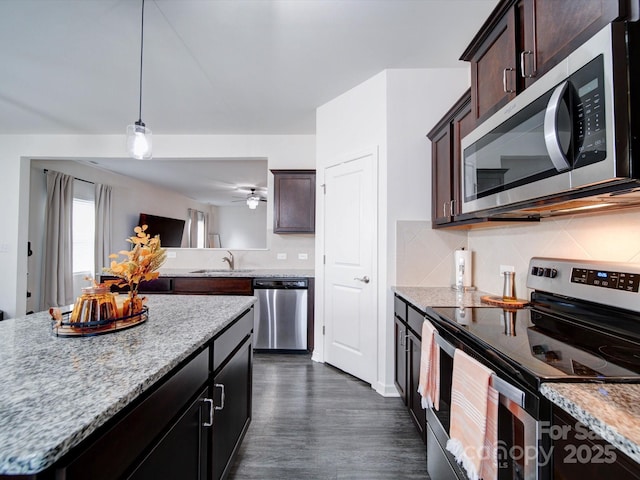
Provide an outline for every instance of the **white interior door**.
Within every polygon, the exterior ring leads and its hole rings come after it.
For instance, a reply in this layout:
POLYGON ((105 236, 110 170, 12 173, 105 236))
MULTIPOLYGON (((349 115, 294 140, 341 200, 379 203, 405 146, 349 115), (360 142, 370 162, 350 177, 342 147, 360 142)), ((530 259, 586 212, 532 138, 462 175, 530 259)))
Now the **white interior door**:
POLYGON ((377 158, 374 152, 325 168, 325 206, 324 210, 325 258, 324 310, 325 314, 325 361, 369 383, 374 383, 376 378, 377 352, 377 304, 375 295, 377 282, 375 264, 377 249, 377 219, 376 170, 377 158))

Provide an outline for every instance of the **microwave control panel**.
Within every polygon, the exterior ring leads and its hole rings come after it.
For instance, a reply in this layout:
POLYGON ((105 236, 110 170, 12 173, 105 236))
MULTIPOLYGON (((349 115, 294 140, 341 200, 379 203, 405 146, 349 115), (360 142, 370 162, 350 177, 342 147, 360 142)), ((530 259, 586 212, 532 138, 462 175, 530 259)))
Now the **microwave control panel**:
POLYGON ((603 59, 601 55, 570 76, 570 81, 575 93, 574 101, 575 119, 575 166, 578 167, 606 159, 606 141, 605 98, 603 66, 603 59))

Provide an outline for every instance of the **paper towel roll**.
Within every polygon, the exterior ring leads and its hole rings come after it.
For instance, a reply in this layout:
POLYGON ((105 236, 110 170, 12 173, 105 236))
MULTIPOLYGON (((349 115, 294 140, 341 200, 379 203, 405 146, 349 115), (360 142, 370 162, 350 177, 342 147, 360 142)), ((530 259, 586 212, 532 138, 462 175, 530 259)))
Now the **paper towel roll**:
POLYGON ((454 251, 454 261, 455 283, 456 287, 468 287, 472 286, 472 258, 471 251, 462 249, 454 251))

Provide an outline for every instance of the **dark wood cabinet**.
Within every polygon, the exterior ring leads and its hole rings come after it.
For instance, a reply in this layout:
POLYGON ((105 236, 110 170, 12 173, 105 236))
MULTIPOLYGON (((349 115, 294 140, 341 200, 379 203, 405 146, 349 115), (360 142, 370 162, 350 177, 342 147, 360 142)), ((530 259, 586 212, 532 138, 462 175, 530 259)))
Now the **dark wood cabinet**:
POLYGON ((462 159, 461 139, 473 130, 475 123, 471 110, 471 92, 467 91, 427 135, 432 143, 432 221, 434 226, 445 225, 455 221, 460 214, 460 202, 462 193, 460 168, 462 159))
POLYGON ((555 0, 503 0, 496 7, 462 55, 461 60, 469 61, 471 66, 471 103, 473 115, 476 120, 484 120, 498 110, 607 24, 613 21, 626 18, 629 8, 627 0, 589 0, 577 1, 555 0))
POLYGON ((424 319, 424 314, 405 302, 401 297, 395 296, 394 311, 394 319, 395 341, 394 382, 402 399, 407 407, 412 419, 422 438, 426 443, 426 413, 421 404, 421 397, 417 391, 419 383, 421 348, 421 330, 424 319))
POLYGON ((405 323, 396 316, 394 323, 394 332, 395 346, 394 350, 395 354, 394 371, 394 383, 405 405, 407 405, 407 354, 406 346, 407 336, 407 328, 405 323))
POLYGON ((640 479, 640 465, 589 429, 566 412, 554 406, 553 419, 555 437, 553 441, 553 480, 563 480, 640 479))
POLYGON ((241 346, 214 374, 211 396, 214 400, 215 408, 211 451, 213 479, 226 478, 236 452, 240 445, 251 419, 252 392, 251 388, 252 366, 252 345, 248 337, 241 346))
POLYGON ((33 478, 97 479, 128 478, 138 480, 162 478, 171 479, 220 479, 225 477, 251 420, 252 398, 252 345, 253 309, 249 309, 233 321, 209 343, 176 368, 141 398, 135 400, 122 412, 64 457, 58 464, 33 478))
POLYGON ((409 329, 407 332, 407 376, 408 390, 407 394, 409 411, 415 424, 426 444, 425 430, 426 422, 426 410, 422 408, 422 398, 418 391, 420 370, 421 348, 421 337, 409 329))
POLYGON ((207 463, 208 439, 204 425, 207 420, 208 413, 204 407, 209 390, 205 388, 148 454, 140 463, 131 475, 127 477, 131 480, 164 479, 198 479, 205 480, 207 476, 207 463))
POLYGON ((178 294, 199 294, 222 295, 252 295, 252 279, 249 277, 175 277, 173 280, 173 293, 178 294))
POLYGON ((315 170, 271 170, 274 176, 274 233, 315 233, 315 197, 316 175, 315 170))

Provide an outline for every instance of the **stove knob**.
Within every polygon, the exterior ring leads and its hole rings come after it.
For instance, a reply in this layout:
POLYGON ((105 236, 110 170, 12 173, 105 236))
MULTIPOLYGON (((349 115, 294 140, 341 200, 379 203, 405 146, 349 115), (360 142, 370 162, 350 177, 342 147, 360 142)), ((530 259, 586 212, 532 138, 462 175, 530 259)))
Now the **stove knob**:
POLYGON ((539 276, 543 276, 544 272, 544 268, 542 267, 538 267, 538 269, 536 275, 539 276))
POLYGON ((536 276, 537 276, 538 267, 534 266, 531 269, 531 275, 536 276))
POLYGON ((544 268, 543 275, 545 277, 551 277, 551 270, 553 269, 548 268, 544 268))
POLYGON ((550 278, 556 278, 558 273, 559 272, 555 269, 551 269, 550 274, 550 278))

